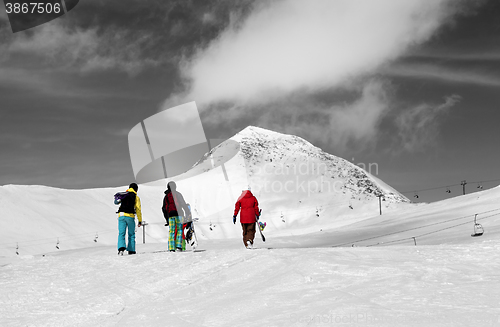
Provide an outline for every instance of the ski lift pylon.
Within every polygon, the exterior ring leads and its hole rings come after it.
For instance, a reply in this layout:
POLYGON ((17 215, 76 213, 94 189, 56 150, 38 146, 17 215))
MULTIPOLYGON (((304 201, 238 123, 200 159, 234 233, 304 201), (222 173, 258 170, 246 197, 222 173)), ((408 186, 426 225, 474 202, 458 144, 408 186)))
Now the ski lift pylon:
POLYGON ((473 237, 475 237, 483 235, 484 231, 484 230, 481 224, 477 223, 477 214, 475 214, 474 223, 474 233, 470 235, 473 237))

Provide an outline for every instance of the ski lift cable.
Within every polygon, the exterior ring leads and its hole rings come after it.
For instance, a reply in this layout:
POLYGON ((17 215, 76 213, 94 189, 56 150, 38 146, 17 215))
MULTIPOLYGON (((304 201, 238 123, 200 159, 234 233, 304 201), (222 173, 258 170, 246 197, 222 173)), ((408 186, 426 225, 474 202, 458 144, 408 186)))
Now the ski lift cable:
MULTIPOLYGON (((443 221, 416 227, 404 230, 389 233, 377 236, 367 238, 359 240, 348 242, 332 246, 333 247, 338 247, 346 245, 351 244, 357 243, 374 239, 392 235, 401 233, 409 231, 423 228, 440 224, 452 221, 468 218, 475 215, 468 215, 463 217, 455 218, 443 221)), ((491 212, 498 211, 500 210, 500 208, 492 210, 491 210, 479 213, 477 214, 482 214, 491 212)), ((476 220, 478 220, 487 218, 492 216, 487 216, 489 217, 483 217, 476 220)), ((494 214, 497 215, 499 214, 494 214)))
MULTIPOLYGON (((416 238, 419 238, 445 230, 457 227, 458 226, 460 226, 470 224, 470 222, 465 222, 463 223, 462 223, 451 226, 437 230, 419 235, 417 236, 400 239, 391 241, 381 242, 380 242, 376 244, 368 245, 365 247, 371 247, 382 244, 386 244, 395 243, 403 241, 412 240, 416 238)), ((490 215, 489 217, 497 215, 500 215, 500 214, 490 215)), ((486 218, 488 217, 484 217, 483 219, 486 218)))
POLYGON ((382 242, 376 243, 378 244, 367 245, 367 247, 372 247, 381 244, 387 244, 399 242, 409 240, 413 240, 414 238, 418 238, 432 234, 445 230, 457 227, 458 226, 469 224, 471 223, 469 222, 466 222, 462 223, 451 226, 441 229, 426 233, 412 237, 405 238, 391 241, 382 242))
POLYGON ((449 187, 458 186, 462 185, 460 184, 448 184, 447 186, 443 186, 431 188, 417 190, 409 191, 399 192, 402 194, 416 193, 428 191, 432 190, 445 189, 449 187))
MULTIPOLYGON (((447 184, 449 185, 424 189, 409 191, 400 192, 401 194, 405 194, 422 192, 434 190, 444 189, 448 189, 449 187, 458 186, 462 186, 462 184, 447 184)), ((500 179, 494 179, 490 180, 478 181, 474 181, 466 182, 469 184, 481 184, 485 183, 492 182, 500 181, 500 179)))
MULTIPOLYGON (((421 237, 441 231, 463 225, 469 224, 471 222, 464 222, 466 223, 462 223, 448 227, 434 231, 426 233, 416 236, 393 241, 383 242, 384 243, 390 243, 402 241, 406 240, 410 240, 412 239, 421 237)), ((488 216, 477 219, 477 220, 489 218, 498 215, 500 215, 500 213, 499 213, 488 216)), ((453 219, 442 222, 439 222, 442 223, 451 221, 470 217, 470 214, 469 216, 453 219)), ((438 224, 437 222, 436 224, 426 225, 422 227, 418 227, 421 228, 426 227, 438 224)), ((483 213, 493 212, 492 211, 500 210, 500 209, 495 209, 497 210, 493 210, 484 212, 483 213)), ((382 243, 377 243, 380 244, 382 243)))
MULTIPOLYGON (((422 234, 417 236, 400 239, 391 241, 384 242, 380 242, 376 244, 368 245, 366 246, 368 247, 377 246, 375 245, 384 244, 394 243, 398 242, 410 240, 417 238, 419 238, 445 230, 453 228, 464 225, 470 224, 470 221, 458 224, 444 228, 430 232, 422 234)), ((491 215, 477 219, 477 220, 489 218, 495 216, 500 215, 500 212, 496 214, 491 215)))

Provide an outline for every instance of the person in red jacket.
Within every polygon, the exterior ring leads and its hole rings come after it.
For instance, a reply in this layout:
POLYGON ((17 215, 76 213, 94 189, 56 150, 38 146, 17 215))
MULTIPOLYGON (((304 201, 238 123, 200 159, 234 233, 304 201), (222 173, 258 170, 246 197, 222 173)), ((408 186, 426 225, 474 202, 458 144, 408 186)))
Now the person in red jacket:
POLYGON ((249 187, 249 190, 244 190, 238 199, 235 205, 235 209, 233 217, 233 223, 235 224, 238 213, 241 208, 240 221, 242 226, 243 234, 243 242, 247 248, 252 248, 255 234, 256 230, 256 218, 259 214, 258 202, 256 198, 251 192, 249 187))

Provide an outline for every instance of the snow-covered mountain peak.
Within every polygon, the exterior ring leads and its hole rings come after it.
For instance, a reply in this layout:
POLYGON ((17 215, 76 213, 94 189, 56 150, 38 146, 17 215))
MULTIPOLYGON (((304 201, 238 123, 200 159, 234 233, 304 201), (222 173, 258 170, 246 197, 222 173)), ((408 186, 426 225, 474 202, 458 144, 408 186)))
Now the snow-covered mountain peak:
POLYGON ((270 137, 275 136, 283 135, 283 134, 263 128, 255 126, 250 125, 245 128, 236 134, 235 136, 238 135, 242 136, 249 137, 257 135, 266 136, 270 137))
POLYGON ((301 138, 297 136, 286 134, 281 133, 259 127, 253 126, 249 126, 244 129, 229 139, 239 142, 243 144, 250 142, 250 144, 257 142, 271 142, 275 141, 296 142, 306 145, 312 146, 312 144, 301 138))
MULTIPOLYGON (((256 184, 267 182, 262 179, 273 179, 272 174, 279 175, 274 177, 313 181, 323 184, 335 184, 337 191, 343 194, 349 194, 353 198, 361 199, 372 198, 380 195, 385 200, 392 202, 409 202, 409 200, 391 187, 361 168, 346 160, 325 152, 302 138, 297 136, 284 134, 253 126, 249 126, 234 136, 230 140, 238 142, 240 147, 239 155, 244 158, 249 178, 254 180, 256 184)), ((214 149, 214 155, 218 150, 214 149)))
MULTIPOLYGON (((268 223, 280 230, 297 225, 302 226, 310 224, 310 219, 319 219, 341 225, 357 220, 365 219, 378 213, 381 207, 385 211, 398 209, 400 203, 410 202, 406 197, 365 170, 342 158, 329 154, 298 136, 283 134, 257 127, 250 126, 215 147, 186 173, 173 178, 182 192, 192 205, 197 216, 219 224, 233 214, 235 202, 241 191, 249 186, 269 218, 268 223)), ((230 229, 218 229, 217 233, 210 230, 211 237, 225 237, 230 229)))

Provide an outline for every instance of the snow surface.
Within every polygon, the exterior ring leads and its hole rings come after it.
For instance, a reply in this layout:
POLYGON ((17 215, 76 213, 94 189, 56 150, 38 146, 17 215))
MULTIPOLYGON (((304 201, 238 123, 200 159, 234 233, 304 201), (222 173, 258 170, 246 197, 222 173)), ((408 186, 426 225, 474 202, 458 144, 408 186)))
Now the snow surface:
POLYGON ((116 256, 117 223, 112 195, 125 187, 84 190, 65 190, 41 186, 0 186, 0 204, 4 216, 0 235, 0 326, 500 326, 500 187, 429 204, 411 204, 391 188, 344 160, 321 152, 300 139, 251 127, 218 147, 190 171, 176 178, 180 190, 194 207, 201 220, 195 225, 200 243, 197 252, 167 253, 167 230, 160 210, 165 180, 139 186, 144 219, 150 223, 146 228, 146 244, 143 244, 143 228, 137 228, 137 256, 116 256), (267 174, 258 168, 265 162, 301 161, 306 157, 327 160, 336 179, 346 186, 334 194, 296 192, 284 195, 257 189, 263 182, 298 177, 267 174), (257 233, 254 250, 245 250, 241 240, 241 226, 232 224, 232 206, 241 188, 252 185, 263 209, 263 220, 267 222, 265 244, 257 233), (481 237, 471 237, 475 215, 486 231, 481 237), (378 198, 373 195, 374 189, 384 193, 383 215, 379 215, 378 198))
POLYGON ((3 263, 0 272, 0 325, 5 326, 365 326, 496 326, 500 324, 499 291, 500 245, 498 241, 487 241, 469 245, 413 246, 334 248, 294 248, 280 247, 279 240, 272 243, 277 248, 248 250, 228 243, 221 244, 208 241, 201 246, 207 251, 178 253, 164 252, 166 245, 150 244, 139 246, 139 254, 134 256, 116 256, 114 247, 104 247, 66 251, 42 256, 24 256, 3 263))

